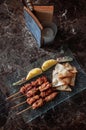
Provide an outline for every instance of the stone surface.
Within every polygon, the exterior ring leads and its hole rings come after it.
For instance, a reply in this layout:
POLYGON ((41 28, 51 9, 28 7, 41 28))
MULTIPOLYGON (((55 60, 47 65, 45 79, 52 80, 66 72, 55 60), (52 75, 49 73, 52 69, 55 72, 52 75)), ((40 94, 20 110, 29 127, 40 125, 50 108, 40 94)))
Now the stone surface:
MULTIPOLYGON (((23 14, 23 5, 21 1, 17 0, 5 0, 0 3, 0 88, 5 95, 9 95, 8 94, 7 84, 4 82, 7 76, 11 74, 15 71, 18 70, 19 74, 18 73, 18 77, 20 77, 20 71, 24 69, 26 72, 27 70, 27 66, 43 56, 48 55, 55 51, 59 46, 63 45, 67 46, 71 49, 74 54, 74 55, 78 60, 83 69, 86 71, 86 50, 85 52, 86 46, 86 1, 84 0, 69 0, 65 1, 61 0, 47 0, 45 4, 52 3, 55 5, 55 15, 54 19, 58 27, 58 32, 55 40, 52 45, 43 47, 44 48, 38 48, 38 47, 35 40, 25 25, 23 14)), ((21 129, 22 130, 26 129, 33 130, 62 130, 73 129, 77 130, 81 129, 85 130, 86 128, 86 91, 84 91, 73 98, 62 104, 54 109, 49 111, 45 114, 28 124, 25 124, 21 117, 15 118, 9 117, 3 129, 6 130, 17 130, 21 129)), ((39 3, 43 4, 45 2, 41 0, 34 1, 36 0, 33 0, 34 3, 39 4, 39 3)))

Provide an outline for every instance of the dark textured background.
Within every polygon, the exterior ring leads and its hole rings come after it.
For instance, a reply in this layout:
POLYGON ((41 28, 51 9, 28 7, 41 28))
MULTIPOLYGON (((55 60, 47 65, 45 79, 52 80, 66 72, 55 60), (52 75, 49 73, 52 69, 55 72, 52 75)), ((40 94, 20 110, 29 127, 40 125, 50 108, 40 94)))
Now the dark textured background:
MULTIPOLYGON (((4 95, 8 95, 8 92, 7 87, 5 82, 4 82, 7 76, 17 70, 19 72, 24 69, 27 71, 27 65, 35 61, 40 57, 50 54, 62 45, 68 46, 72 51, 74 55, 77 59, 84 70, 86 71, 86 46, 86 1, 84 0, 65 0, 67 1, 61 0, 40 0, 34 1, 36 0, 32 1, 37 4, 49 4, 53 3, 55 6, 54 19, 58 27, 58 32, 55 40, 52 45, 46 47, 40 48, 38 48, 38 47, 35 40, 25 25, 23 14, 23 5, 21 1, 19 0, 7 0, 3 1, 0 1, 0 87, 4 95)), ((5 130, 22 130, 26 129, 35 130, 67 130, 68 129, 73 130, 71 129, 77 130, 81 129, 85 130, 86 128, 86 91, 83 92, 70 99, 64 103, 40 117, 28 124, 25 124, 25 123, 22 118, 18 117, 16 118, 9 117, 3 128, 5 130)), ((18 76, 19 78, 20 76, 20 72, 18 76)))

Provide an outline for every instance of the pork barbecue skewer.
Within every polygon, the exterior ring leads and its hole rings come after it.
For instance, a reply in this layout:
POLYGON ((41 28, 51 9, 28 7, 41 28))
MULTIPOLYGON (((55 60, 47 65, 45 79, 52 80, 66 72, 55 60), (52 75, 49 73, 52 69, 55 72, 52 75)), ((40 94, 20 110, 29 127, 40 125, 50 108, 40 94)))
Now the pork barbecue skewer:
MULTIPOLYGON (((38 85, 39 84, 41 85, 36 87, 36 86, 35 86, 35 84, 36 83, 36 85, 37 85, 37 82, 34 82, 33 82, 30 84, 27 84, 24 88, 24 86, 20 89, 20 93, 21 92, 24 94, 19 96, 17 97, 16 98, 17 100, 18 98, 24 96, 22 95, 26 96, 28 99, 27 98, 27 104, 28 102, 30 106, 34 101, 35 100, 37 99, 35 98, 40 99, 38 98, 40 94, 40 92, 43 96, 43 92, 47 90, 50 91, 48 89, 52 88, 51 87, 51 85, 46 79, 46 78, 43 77, 43 78, 40 79, 43 79, 44 78, 45 80, 44 84, 41 80, 37 80, 39 79, 35 80, 39 82, 38 85), (29 90, 27 89, 31 87, 31 85, 32 83, 35 87, 34 87, 33 87, 29 90), (29 91, 26 91, 27 90, 29 91), (32 103, 31 104, 31 102, 32 102, 32 103)), ((12 107, 12 109, 22 105, 22 104, 26 103, 26 101, 23 102, 12 107)), ((47 94, 49 93, 51 92, 47 92, 47 94)), ((15 97, 14 99, 15 101, 15 97)))
POLYGON ((12 95, 5 100, 8 100, 13 99, 11 98, 17 99, 24 96, 29 97, 35 94, 40 90, 41 91, 47 90, 50 86, 51 87, 50 83, 48 82, 46 82, 44 83, 38 87, 39 88, 34 87, 29 90, 28 88, 31 87, 30 84, 26 85, 25 87, 23 86, 20 90, 20 91, 12 95), (16 96, 20 94, 22 93, 24 95, 20 95, 19 97, 13 98, 16 96), (25 91, 28 90, 27 92, 25 91))
MULTIPOLYGON (((31 106, 24 110, 18 113, 17 114, 17 115, 31 108, 34 109, 36 109, 42 106, 47 102, 52 100, 56 97, 57 93, 57 91, 56 93, 52 87, 52 84, 48 82, 46 77, 40 77, 42 78, 38 78, 36 81, 30 82, 32 83, 27 84, 21 88, 19 92, 7 98, 10 99, 14 97, 14 96, 19 94, 20 93, 22 93, 24 97, 25 95, 27 98, 27 100, 20 103, 12 107, 12 109, 13 109, 22 105, 26 103, 28 103, 30 106, 31 104, 31 106)), ((18 98, 18 95, 16 98, 17 100, 18 98)), ((22 95, 19 96, 20 97, 22 97, 22 95)))
MULTIPOLYGON (((21 88, 19 92, 15 93, 12 95, 6 98, 6 100, 9 100, 15 97, 20 94, 24 94, 25 92, 25 91, 29 90, 33 87, 36 86, 34 87, 40 86, 44 81, 44 83, 47 82, 47 78, 44 76, 43 76, 39 78, 35 81, 33 81, 30 83, 25 85, 21 88)), ((19 95, 19 97, 20 97, 20 96, 19 95)), ((18 98, 17 97, 17 99, 18 99, 18 98)))
POLYGON ((49 82, 45 82, 47 83, 44 83, 36 88, 36 87, 33 88, 25 93, 25 96, 28 97, 28 98, 33 96, 37 94, 39 95, 39 93, 44 91, 52 87, 50 83, 49 82))
POLYGON ((32 108, 32 109, 36 109, 41 107, 42 106, 46 103, 52 100, 56 97, 58 93, 56 92, 54 92, 52 93, 44 98, 44 99, 41 98, 37 100, 37 101, 32 104, 33 105, 17 113, 17 115, 19 115, 28 110, 32 108))
POLYGON ((40 98, 38 95, 36 95, 33 97, 27 98, 27 100, 20 103, 10 108, 13 109, 22 105, 26 103, 29 103, 27 104, 31 105, 37 100, 40 98))
POLYGON ((31 105, 37 100, 41 97, 41 98, 45 98, 47 96, 51 93, 52 93, 52 89, 50 87, 48 90, 40 92, 40 95, 36 95, 32 97, 27 98, 27 100, 22 102, 23 103, 20 103, 10 108, 12 108, 13 109, 22 105, 26 103, 29 103, 27 104, 31 105))

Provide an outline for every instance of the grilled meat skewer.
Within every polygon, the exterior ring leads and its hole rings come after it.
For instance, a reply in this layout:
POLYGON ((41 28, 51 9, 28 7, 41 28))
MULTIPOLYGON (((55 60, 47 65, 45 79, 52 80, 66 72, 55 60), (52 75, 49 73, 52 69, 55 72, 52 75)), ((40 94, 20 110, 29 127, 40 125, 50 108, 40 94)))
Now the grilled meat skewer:
POLYGON ((25 103, 27 102, 30 106, 31 105, 39 99, 40 99, 41 96, 42 100, 44 98, 53 92, 53 91, 50 87, 48 90, 44 91, 41 92, 40 95, 34 95, 28 98, 27 99, 27 100, 23 102, 12 107, 12 109, 16 108, 16 107, 20 106, 25 103))
POLYGON ((25 94, 27 94, 25 93, 34 87, 37 87, 42 85, 43 83, 47 82, 47 78, 45 76, 41 76, 43 77, 37 79, 36 81, 32 81, 31 83, 27 84, 20 89, 20 93, 25 94))
POLYGON ((44 91, 43 90, 40 94, 40 96, 43 98, 47 96, 51 93, 52 93, 52 89, 50 87, 48 90, 44 91))
POLYGON ((44 101, 47 102, 48 102, 52 100, 56 97, 58 93, 56 92, 54 92, 44 98, 44 101))
POLYGON ((43 91, 38 95, 36 95, 32 97, 27 98, 27 103, 31 105, 32 104, 41 97, 42 98, 44 98, 49 95, 53 92, 53 89, 49 88, 48 90, 44 91, 43 91))
POLYGON ((26 94, 26 92, 30 90, 32 87, 32 85, 30 84, 26 84, 25 86, 21 87, 20 92, 20 93, 25 94, 26 94))
POLYGON ((39 89, 41 92, 46 90, 52 87, 50 83, 49 82, 45 82, 47 83, 43 83, 40 87, 39 85, 39 89))
POLYGON ((43 106, 44 102, 42 98, 39 99, 35 102, 32 104, 32 109, 36 109, 42 106, 43 106))
POLYGON ((38 88, 34 88, 29 91, 27 91, 26 95, 25 93, 26 97, 28 97, 28 98, 33 96, 37 94, 39 91, 39 89, 38 88))
POLYGON ((45 103, 50 101, 54 99, 57 95, 59 93, 56 92, 54 92, 52 93, 46 97, 45 98, 45 99, 40 98, 35 102, 32 104, 33 105, 17 113, 17 115, 19 115, 28 110, 31 108, 34 109, 36 109, 44 105, 44 101, 45 103))
POLYGON ((30 106, 31 105, 37 100, 40 98, 38 95, 35 95, 35 96, 28 98, 27 97, 27 102, 30 106))

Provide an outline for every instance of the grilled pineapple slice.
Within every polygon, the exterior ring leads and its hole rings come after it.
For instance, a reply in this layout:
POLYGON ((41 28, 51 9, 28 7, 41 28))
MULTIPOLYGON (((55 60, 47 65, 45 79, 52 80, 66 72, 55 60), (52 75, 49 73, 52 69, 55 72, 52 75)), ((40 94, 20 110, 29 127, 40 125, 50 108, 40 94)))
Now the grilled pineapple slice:
POLYGON ((43 71, 45 71, 52 67, 53 65, 57 64, 57 60, 51 59, 46 61, 42 64, 42 66, 41 67, 43 71))
POLYGON ((40 68, 35 68, 31 70, 30 70, 26 77, 26 80, 28 80, 38 75, 42 74, 42 69, 40 68))

